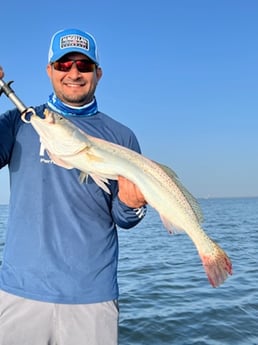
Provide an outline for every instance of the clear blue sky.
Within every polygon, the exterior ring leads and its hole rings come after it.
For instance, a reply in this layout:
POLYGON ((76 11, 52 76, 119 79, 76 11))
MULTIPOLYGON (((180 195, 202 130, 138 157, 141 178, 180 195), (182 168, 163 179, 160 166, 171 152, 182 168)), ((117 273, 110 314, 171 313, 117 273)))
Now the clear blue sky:
MULTIPOLYGON (((33 1, 4 1, 1 5, 1 34, 0 63, 6 70, 5 81, 14 80, 13 88, 25 104, 33 106, 46 101, 51 91, 51 86, 45 72, 50 38, 55 31, 67 27, 76 27, 92 33, 98 42, 101 63, 104 74, 97 91, 97 97, 100 109, 132 128, 138 137, 144 155, 170 166, 175 170, 186 187, 197 197, 244 196, 258 196, 258 190, 258 13, 258 0, 164 0, 156 1, 142 0, 76 1, 44 0, 43 2, 33 1)), ((0 173, 0 203, 7 203, 9 191, 6 167, 0 173)), ((4 95, 0 99, 1 112, 13 107, 9 100, 4 95)))

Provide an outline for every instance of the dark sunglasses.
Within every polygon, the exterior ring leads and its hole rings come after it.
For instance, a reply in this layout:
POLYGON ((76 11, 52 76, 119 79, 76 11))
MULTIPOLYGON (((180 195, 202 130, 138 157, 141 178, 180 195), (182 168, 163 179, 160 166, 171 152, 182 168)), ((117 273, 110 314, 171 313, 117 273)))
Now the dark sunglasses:
POLYGON ((64 61, 60 60, 52 63, 52 66, 53 64, 55 70, 65 72, 69 72, 75 62, 77 68, 79 72, 85 73, 89 72, 93 72, 95 68, 95 63, 92 62, 86 59, 82 59, 80 60, 66 60, 64 61))

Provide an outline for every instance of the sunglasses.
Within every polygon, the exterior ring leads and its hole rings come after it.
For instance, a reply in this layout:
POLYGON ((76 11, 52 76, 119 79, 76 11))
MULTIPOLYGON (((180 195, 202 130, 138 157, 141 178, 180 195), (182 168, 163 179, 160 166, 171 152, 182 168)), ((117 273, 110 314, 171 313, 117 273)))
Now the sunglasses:
POLYGON ((93 72, 95 68, 95 63, 94 63, 89 60, 85 59, 80 59, 82 60, 68 60, 64 61, 60 60, 52 63, 52 66, 53 64, 55 70, 65 72, 69 72, 74 64, 76 64, 78 71, 82 73, 93 72))

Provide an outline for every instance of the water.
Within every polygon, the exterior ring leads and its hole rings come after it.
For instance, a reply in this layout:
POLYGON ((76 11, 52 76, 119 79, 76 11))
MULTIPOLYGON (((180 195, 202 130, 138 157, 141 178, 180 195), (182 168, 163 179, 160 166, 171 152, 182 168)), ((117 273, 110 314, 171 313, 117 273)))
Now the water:
MULTIPOLYGON (((232 260, 234 273, 223 285, 215 289, 210 286, 205 274, 194 246, 186 234, 168 235, 155 211, 149 208, 148 214, 141 224, 130 230, 119 230, 120 248, 119 273, 120 295, 120 345, 228 345, 258 345, 258 198, 242 198, 226 199, 199 200, 205 216, 204 227, 207 233, 220 244, 232 260)), ((0 206, 0 260, 4 239, 4 232, 6 225, 7 206, 0 206)))

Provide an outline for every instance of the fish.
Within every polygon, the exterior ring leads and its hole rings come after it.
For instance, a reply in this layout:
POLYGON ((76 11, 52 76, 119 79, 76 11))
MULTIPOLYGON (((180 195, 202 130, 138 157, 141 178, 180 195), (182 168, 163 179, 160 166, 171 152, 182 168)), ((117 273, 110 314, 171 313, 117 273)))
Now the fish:
POLYGON ((201 208, 196 199, 181 182, 176 173, 167 166, 160 164, 141 154, 123 146, 89 135, 66 118, 55 112, 46 108, 43 117, 38 116, 35 111, 31 111, 29 120, 26 114, 22 114, 22 121, 30 123, 39 135, 41 143, 47 151, 53 163, 67 169, 78 169, 80 173, 80 181, 82 182, 90 176, 101 189, 110 194, 108 186, 110 180, 117 180, 118 176, 122 176, 134 183, 142 193, 148 205, 155 209, 158 213, 164 226, 171 235, 181 231, 189 236, 196 248, 211 286, 216 287, 220 286, 233 272, 231 260, 225 252, 214 240, 210 238, 202 227, 203 217, 201 208))

